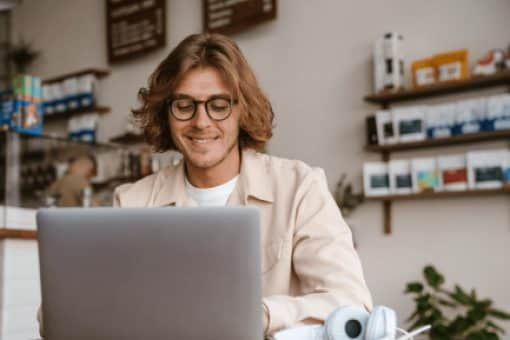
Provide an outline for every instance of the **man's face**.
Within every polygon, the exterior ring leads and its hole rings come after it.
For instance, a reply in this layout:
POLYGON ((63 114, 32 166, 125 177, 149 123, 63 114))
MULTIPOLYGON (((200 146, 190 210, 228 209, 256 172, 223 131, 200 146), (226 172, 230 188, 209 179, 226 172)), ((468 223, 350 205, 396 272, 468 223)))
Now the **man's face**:
MULTIPOLYGON (((230 116, 224 120, 216 121, 210 118, 207 114, 205 104, 201 103, 197 106, 195 115, 192 119, 185 121, 178 120, 169 113, 169 121, 171 136, 177 148, 183 155, 188 166, 204 169, 212 168, 232 157, 238 152, 239 120, 241 109, 239 104, 233 104, 230 116)), ((183 78, 175 89, 174 97, 185 97, 201 101, 205 101, 213 97, 219 96, 231 98, 232 92, 225 83, 219 71, 211 67, 191 69, 183 78)))

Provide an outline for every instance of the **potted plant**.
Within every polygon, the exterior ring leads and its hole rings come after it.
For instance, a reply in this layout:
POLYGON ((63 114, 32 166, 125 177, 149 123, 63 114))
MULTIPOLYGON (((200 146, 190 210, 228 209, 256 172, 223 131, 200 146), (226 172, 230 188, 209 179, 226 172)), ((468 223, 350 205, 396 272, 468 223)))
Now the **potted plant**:
POLYGON ((495 323, 495 319, 510 320, 510 313, 494 308, 492 300, 478 297, 476 292, 473 288, 469 293, 458 285, 455 285, 453 290, 446 289, 444 285, 445 279, 434 267, 429 265, 423 269, 424 282, 409 282, 404 293, 412 295, 417 306, 407 321, 412 323, 410 329, 425 325, 431 325, 432 327, 429 333, 430 339, 449 340, 456 339, 479 340, 498 340, 505 333, 503 329, 495 323))
POLYGON ((28 66, 36 59, 40 52, 33 50, 31 46, 27 43, 22 40, 18 45, 14 45, 10 47, 8 54, 8 59, 14 64, 16 73, 21 74, 25 73, 28 66))

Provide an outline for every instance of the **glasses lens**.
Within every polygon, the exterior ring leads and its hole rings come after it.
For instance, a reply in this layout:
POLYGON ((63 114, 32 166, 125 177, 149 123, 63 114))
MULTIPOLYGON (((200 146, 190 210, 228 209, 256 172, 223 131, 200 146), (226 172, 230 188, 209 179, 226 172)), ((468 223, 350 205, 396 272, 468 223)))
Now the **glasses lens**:
POLYGON ((224 119, 230 114, 231 110, 231 105, 230 100, 223 98, 216 98, 209 100, 207 103, 207 108, 208 112, 211 116, 213 119, 220 120, 224 119))
POLYGON ((192 99, 183 98, 181 99, 177 99, 172 101, 171 106, 171 110, 173 115, 178 119, 188 119, 192 117, 195 110, 195 105, 192 99))

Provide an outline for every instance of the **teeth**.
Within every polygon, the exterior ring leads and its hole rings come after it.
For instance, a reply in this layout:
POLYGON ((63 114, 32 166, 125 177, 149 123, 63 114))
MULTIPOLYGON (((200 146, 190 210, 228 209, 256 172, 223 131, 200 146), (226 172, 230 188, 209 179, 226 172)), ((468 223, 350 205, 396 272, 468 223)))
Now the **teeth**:
POLYGON ((202 143, 207 143, 213 140, 214 139, 207 138, 209 139, 193 138, 192 139, 193 142, 204 144, 202 143))

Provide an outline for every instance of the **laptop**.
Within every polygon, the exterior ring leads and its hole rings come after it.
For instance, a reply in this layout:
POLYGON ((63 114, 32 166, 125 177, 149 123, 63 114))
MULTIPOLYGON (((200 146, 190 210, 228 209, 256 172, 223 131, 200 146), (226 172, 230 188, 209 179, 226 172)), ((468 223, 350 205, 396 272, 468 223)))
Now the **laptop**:
POLYGON ((37 218, 45 340, 75 340, 108 339, 137 340, 143 339, 216 340, 259 340, 263 338, 262 323, 259 217, 257 209, 252 207, 223 207, 217 208, 97 208, 86 209, 66 208, 41 209, 37 214, 37 218))

